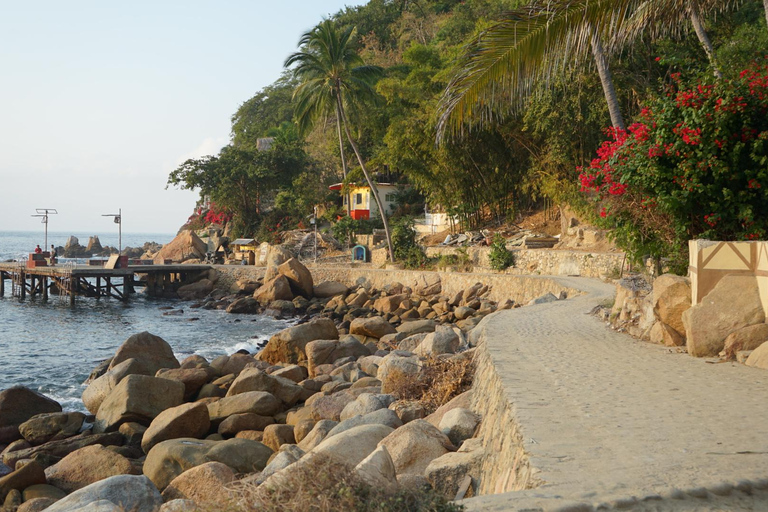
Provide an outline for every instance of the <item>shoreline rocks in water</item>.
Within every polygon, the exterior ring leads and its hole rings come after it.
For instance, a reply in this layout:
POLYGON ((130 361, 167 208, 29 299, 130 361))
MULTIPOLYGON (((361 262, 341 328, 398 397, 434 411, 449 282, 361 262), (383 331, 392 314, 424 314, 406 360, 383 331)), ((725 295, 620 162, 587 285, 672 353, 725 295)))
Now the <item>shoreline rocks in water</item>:
POLYGON ((471 332, 488 313, 514 306, 510 301, 501 305, 487 299, 489 288, 479 283, 451 296, 441 295, 439 287, 425 287, 419 294, 396 282, 380 290, 347 287, 339 283, 314 283, 311 275, 297 260, 280 258, 272 267, 273 277, 263 284, 241 283, 241 297, 227 302, 215 289, 197 306, 226 308, 235 313, 237 301, 246 301, 250 312, 272 308, 304 315, 301 322, 274 335, 257 355, 239 352, 209 361, 197 354, 179 362, 164 339, 146 332, 130 336, 110 359, 92 372, 82 398, 91 416, 63 411, 58 403, 23 387, 0 391, 0 457, 0 501, 8 512, 44 493, 51 510, 73 510, 84 506, 131 505, 137 510, 157 510, 164 500, 193 500, 184 506, 233 500, 239 490, 282 485, 327 457, 379 491, 393 492, 428 487, 452 500, 466 475, 476 475, 483 456, 482 442, 471 440, 481 419, 469 409, 472 358, 476 336, 471 332), (283 280, 282 295, 261 289, 283 280), (48 492, 35 494, 29 490, 43 485, 48 492))

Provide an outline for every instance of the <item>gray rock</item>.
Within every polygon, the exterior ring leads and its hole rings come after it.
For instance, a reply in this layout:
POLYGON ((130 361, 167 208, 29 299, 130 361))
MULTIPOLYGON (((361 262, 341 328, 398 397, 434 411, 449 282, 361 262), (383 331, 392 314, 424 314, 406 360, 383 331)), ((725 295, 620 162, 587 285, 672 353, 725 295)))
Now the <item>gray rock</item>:
POLYGON ((153 511, 159 508, 163 502, 161 494, 147 477, 139 475, 118 475, 100 481, 78 490, 57 502, 45 510, 49 512, 69 512, 91 510, 97 510, 97 506, 102 506, 112 504, 126 511, 153 511))

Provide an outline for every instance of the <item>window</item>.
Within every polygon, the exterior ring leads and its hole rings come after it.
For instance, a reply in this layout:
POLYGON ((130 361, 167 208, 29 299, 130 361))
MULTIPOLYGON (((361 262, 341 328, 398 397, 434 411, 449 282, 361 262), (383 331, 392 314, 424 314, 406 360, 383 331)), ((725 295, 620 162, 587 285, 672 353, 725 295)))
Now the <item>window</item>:
POLYGON ((395 196, 397 196, 393 193, 389 193, 385 195, 385 201, 390 202, 395 202, 396 200, 395 196))
POLYGON ((355 204, 358 205, 362 205, 363 203, 363 195, 362 193, 359 193, 355 194, 355 204))
POLYGON ((347 205, 348 199, 347 195, 345 194, 344 193, 343 200, 343 204, 346 205, 347 205))

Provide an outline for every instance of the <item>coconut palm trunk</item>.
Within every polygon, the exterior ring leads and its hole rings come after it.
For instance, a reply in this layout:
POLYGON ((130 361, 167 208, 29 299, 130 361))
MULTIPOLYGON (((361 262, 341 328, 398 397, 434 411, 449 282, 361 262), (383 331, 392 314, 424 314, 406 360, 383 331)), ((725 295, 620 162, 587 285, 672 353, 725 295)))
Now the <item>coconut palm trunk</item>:
MULTIPOLYGON (((336 115, 337 120, 336 125, 339 144, 343 176, 344 180, 346 180, 348 170, 345 156, 341 125, 341 112, 337 101, 336 109, 337 117, 336 115)), ((344 193, 344 197, 346 200, 346 212, 348 216, 351 215, 351 205, 349 195, 348 193, 344 193)), ((336 95, 338 99, 338 89, 336 95)))
POLYGON ((369 173, 365 166, 357 145, 351 136, 345 113, 339 97, 337 100, 338 103, 337 108, 341 114, 341 118, 347 138, 356 156, 362 171, 377 205, 383 222, 390 260, 394 263, 395 259, 389 225, 385 210, 378 193, 378 189, 375 183, 371 178, 369 173))
POLYGON ((611 118, 613 128, 624 130, 625 125, 614 86, 612 76, 604 50, 598 33, 593 31, 590 42, 592 51, 611 118))
MULTIPOLYGON (((713 46, 711 42, 700 18, 699 12, 696 3, 693 1, 689 3, 689 12, 692 25, 697 36, 706 53, 711 66, 712 66, 714 74, 718 79, 722 78, 722 74, 717 65, 713 46)), ((764 0, 764 2, 768 2, 768 0, 764 0)))

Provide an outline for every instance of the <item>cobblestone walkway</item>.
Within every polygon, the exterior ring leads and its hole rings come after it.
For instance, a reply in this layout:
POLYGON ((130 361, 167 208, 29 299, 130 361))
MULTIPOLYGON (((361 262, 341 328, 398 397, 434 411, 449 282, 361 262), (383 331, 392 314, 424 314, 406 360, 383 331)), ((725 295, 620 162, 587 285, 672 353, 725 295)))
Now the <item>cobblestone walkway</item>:
POLYGON ((544 484, 533 490, 474 498, 464 502, 468 510, 588 510, 599 507, 638 510, 768 510, 768 372, 734 363, 713 364, 614 332, 588 313, 595 305, 612 300, 615 287, 596 280, 579 278, 555 278, 565 286, 584 290, 587 294, 573 299, 501 312, 487 324, 487 343, 518 421, 522 426, 526 451, 544 484))

